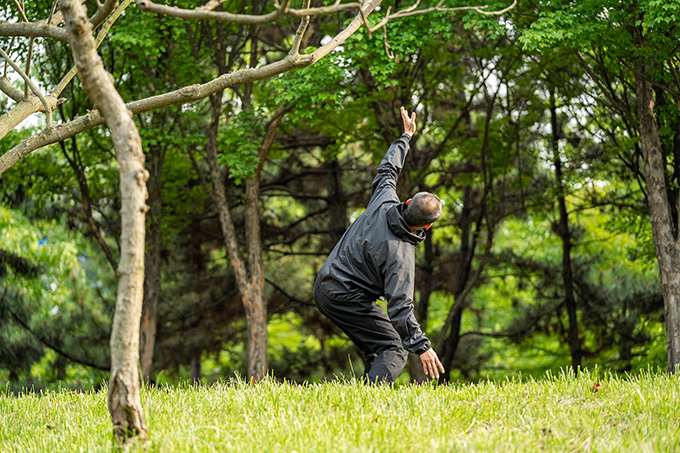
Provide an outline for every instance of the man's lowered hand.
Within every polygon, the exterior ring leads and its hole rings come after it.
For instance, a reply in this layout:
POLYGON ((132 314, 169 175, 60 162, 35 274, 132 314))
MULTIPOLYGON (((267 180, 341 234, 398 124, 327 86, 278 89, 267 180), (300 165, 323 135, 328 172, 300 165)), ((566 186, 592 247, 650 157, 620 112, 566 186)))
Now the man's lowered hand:
POLYGON ((444 374, 445 370, 436 353, 431 347, 429 350, 419 356, 423 364, 424 372, 426 376, 428 375, 432 378, 436 378, 439 379, 440 371, 444 374))

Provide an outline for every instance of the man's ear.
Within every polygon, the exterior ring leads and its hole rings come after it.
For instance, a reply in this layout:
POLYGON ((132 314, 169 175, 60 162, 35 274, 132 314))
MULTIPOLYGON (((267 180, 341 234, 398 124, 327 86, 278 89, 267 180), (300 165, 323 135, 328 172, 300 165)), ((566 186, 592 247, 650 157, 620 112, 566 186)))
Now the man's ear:
POLYGON ((432 224, 432 223, 424 227, 425 230, 429 230, 431 228, 432 224))
POLYGON ((412 199, 411 198, 409 199, 405 202, 406 206, 408 206, 412 199))

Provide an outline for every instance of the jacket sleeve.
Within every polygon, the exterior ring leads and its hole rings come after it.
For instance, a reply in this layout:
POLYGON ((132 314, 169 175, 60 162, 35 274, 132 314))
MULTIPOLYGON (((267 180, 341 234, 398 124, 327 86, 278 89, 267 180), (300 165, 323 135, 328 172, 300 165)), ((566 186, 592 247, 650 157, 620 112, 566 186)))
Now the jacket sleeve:
POLYGON ((403 347, 410 352, 420 355, 431 348, 431 343, 421 329, 419 324, 415 317, 413 304, 415 260, 413 253, 387 263, 384 293, 387 299, 387 307, 388 315, 392 324, 402 340, 403 347))
POLYGON ((403 167, 406 156, 409 150, 409 143, 411 138, 408 134, 404 134, 391 145, 377 169, 377 174, 372 184, 371 200, 369 204, 374 204, 378 200, 380 205, 382 202, 392 200, 398 202, 399 200, 396 193, 396 187, 399 174, 403 167))

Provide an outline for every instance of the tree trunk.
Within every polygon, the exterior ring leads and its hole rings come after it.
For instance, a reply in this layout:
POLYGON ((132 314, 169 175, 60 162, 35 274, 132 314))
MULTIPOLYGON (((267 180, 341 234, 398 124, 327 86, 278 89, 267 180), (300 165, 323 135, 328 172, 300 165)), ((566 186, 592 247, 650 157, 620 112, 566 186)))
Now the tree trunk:
POLYGON ((550 104, 552 135, 551 141, 558 194, 559 216, 559 223, 556 229, 562 243, 562 273, 565 296, 565 304, 568 315, 569 324, 568 329, 568 338, 572 359, 572 368, 575 375, 579 372, 583 352, 580 341, 576 302, 574 297, 572 268, 570 252, 572 245, 565 198, 561 159, 559 151, 559 138, 561 134, 558 128, 558 121, 555 102, 554 90, 551 86, 550 93, 550 104))
MULTIPOLYGON (((237 243, 235 231, 224 192, 223 184, 215 182, 215 186, 223 186, 217 189, 217 205, 221 224, 231 263, 234 268, 239 291, 246 314, 248 337, 248 366, 247 377, 249 381, 256 382, 260 380, 266 375, 267 367, 267 346, 268 342, 267 325, 267 312, 264 297, 264 274, 260 266, 260 271, 249 277, 237 243)), ((259 239, 259 227, 256 233, 259 239)), ((259 258, 260 263, 262 258, 260 253, 259 258)))
POLYGON ((200 385, 202 376, 201 366, 202 364, 202 351, 198 350, 191 356, 190 371, 191 374, 190 379, 191 385, 194 386, 200 385))
POLYGON ((221 92, 211 97, 212 109, 212 119, 208 135, 207 155, 213 176, 213 186, 212 197, 216 204, 226 245, 246 314, 248 333, 248 381, 255 382, 260 380, 267 374, 267 346, 268 342, 267 321, 267 309, 264 294, 265 281, 260 229, 259 210, 259 188, 260 174, 267 156, 272 146, 277 129, 286 111, 277 110, 273 119, 267 126, 265 136, 258 154, 258 165, 253 176, 246 185, 245 222, 247 254, 247 265, 244 261, 236 236, 236 232, 227 201, 223 180, 224 173, 219 164, 217 156, 217 134, 221 109, 221 92))
POLYGON ((113 84, 111 75, 105 71, 101 59, 96 53, 91 24, 78 0, 60 0, 60 9, 64 15, 66 27, 80 79, 87 94, 102 113, 111 132, 119 166, 121 198, 121 253, 118 271, 118 291, 110 343, 111 349, 111 375, 109 383, 108 405, 114 428, 114 441, 118 446, 134 435, 145 441, 147 436, 140 399, 140 382, 138 370, 139 352, 139 327, 143 293, 144 259, 146 180, 149 174, 145 169, 140 136, 128 110, 113 84))
POLYGON ((56 377, 57 381, 62 381, 65 379, 66 375, 67 360, 63 355, 59 354, 55 363, 55 367, 57 372, 57 376, 56 377))
MULTIPOLYGON (((242 292, 248 323, 249 345, 248 378, 257 381, 266 376, 268 367, 267 352, 268 339, 267 322, 267 306, 264 296, 265 280, 259 214, 259 196, 260 176, 264 163, 273 144, 276 132, 287 110, 279 109, 275 113, 273 119, 267 124, 264 138, 258 154, 258 164, 253 177, 246 183, 246 200, 245 219, 248 260, 248 268, 250 276, 247 287, 247 291, 242 292)), ((240 283, 239 288, 243 287, 240 283)))
POLYGON ((635 73, 637 101, 637 110, 640 132, 640 144, 643 154, 645 166, 645 178, 648 195, 647 194, 656 253, 663 287, 667 344, 667 370, 673 374, 680 363, 680 246, 677 239, 676 224, 672 217, 665 180, 665 161, 662 151, 658 127, 654 114, 655 100, 651 83, 641 75, 645 73, 643 67, 637 67, 635 73))
POLYGON ((477 224, 476 231, 472 234, 472 208, 473 202, 472 189, 469 185, 463 189, 463 205, 460 222, 461 234, 461 242, 456 276, 453 290, 454 304, 450 310, 437 342, 437 350, 441 357, 441 361, 446 371, 440 377, 440 382, 448 382, 450 378, 451 367, 459 341, 461 320, 464 307, 464 293, 472 272, 472 262, 475 254, 477 241, 483 217, 483 205, 474 220, 477 224))
POLYGON ((451 370, 453 361, 460 337, 460 329, 463 311, 463 306, 455 306, 454 302, 453 312, 449 314, 450 321, 449 326, 449 334, 447 335, 442 348, 441 347, 442 356, 441 361, 446 371, 440 375, 440 382, 446 382, 450 381, 451 370))
POLYGON ((161 266, 162 232, 161 226, 162 212, 162 186, 161 182, 164 150, 159 146, 154 146, 149 149, 148 156, 148 168, 150 176, 147 185, 149 196, 148 230, 145 263, 144 295, 140 328, 140 362, 142 377, 145 382, 150 382, 152 369, 157 329, 157 313, 161 289, 161 266))
POLYGON ((267 307, 264 298, 264 274, 254 280, 254 284, 248 286, 248 299, 243 298, 246 314, 248 330, 248 379, 255 382, 259 381, 266 375, 268 368, 267 348, 268 344, 267 317, 267 307))
MULTIPOLYGON (((422 275, 419 275, 420 289, 419 300, 415 308, 415 312, 416 318, 419 322, 422 329, 426 333, 428 317, 429 299, 432 293, 433 275, 434 270, 433 265, 434 257, 432 241, 432 230, 426 230, 424 262, 422 266, 422 275)), ((423 370, 422 362, 417 354, 409 353, 409 369, 411 376, 413 382, 420 383, 427 382, 428 379, 423 370)))

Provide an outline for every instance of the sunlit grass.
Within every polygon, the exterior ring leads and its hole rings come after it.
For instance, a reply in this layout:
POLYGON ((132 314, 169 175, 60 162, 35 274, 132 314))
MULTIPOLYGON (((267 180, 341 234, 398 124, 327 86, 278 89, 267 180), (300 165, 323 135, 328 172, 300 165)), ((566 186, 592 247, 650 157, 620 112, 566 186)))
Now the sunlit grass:
MULTIPOLYGON (((677 376, 647 372, 627 378, 603 377, 587 371, 577 379, 562 375, 537 380, 496 382, 443 386, 366 387, 356 382, 335 382, 302 386, 266 381, 254 387, 237 381, 196 388, 187 387, 147 388, 142 391, 142 401, 149 430, 149 441, 145 447, 148 452, 265 452, 345 452, 419 452, 426 451, 481 452, 573 451, 590 452, 655 452, 680 451, 680 390, 677 376)), ((80 393, 63 391, 40 394, 0 395, 0 452, 39 452, 104 451, 110 449, 110 428, 105 391, 80 393)))

